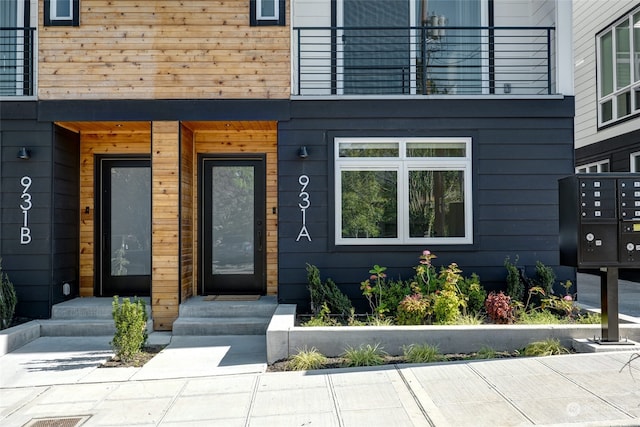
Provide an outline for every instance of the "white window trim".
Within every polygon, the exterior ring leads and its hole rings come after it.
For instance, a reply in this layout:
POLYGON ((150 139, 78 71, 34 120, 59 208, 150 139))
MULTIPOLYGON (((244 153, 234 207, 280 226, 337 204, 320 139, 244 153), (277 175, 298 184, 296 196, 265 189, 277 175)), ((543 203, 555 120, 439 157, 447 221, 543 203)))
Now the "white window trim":
POLYGON ((578 173, 604 173, 602 170, 603 165, 609 165, 610 161, 607 159, 603 160, 586 164, 578 166, 575 168, 575 172, 578 173), (589 172, 588 169, 593 167, 597 167, 597 172, 589 172))
POLYGON ((638 169, 637 171, 635 167, 636 161, 635 163, 636 158, 640 157, 640 152, 635 152, 630 154, 630 172, 640 172, 638 169))
POLYGON ((473 244, 472 155, 472 138, 385 138, 373 138, 359 137, 357 138, 335 138, 334 142, 335 186, 335 245, 450 245, 473 244), (398 238, 342 238, 341 172, 345 170, 394 170, 398 171, 397 205, 398 238), (408 203, 408 195, 406 189, 408 174, 410 170, 458 170, 463 171, 464 183, 464 211, 465 232, 463 237, 437 237, 421 238, 409 237, 408 224, 409 220, 408 203), (339 157, 339 144, 347 142, 371 143, 382 142, 398 142, 400 146, 400 157, 377 157, 371 158, 339 157), (406 158, 406 144, 411 142, 440 142, 444 143, 461 142, 465 144, 465 157, 406 158))
POLYGON ((50 19, 57 21, 66 21, 73 20, 74 12, 74 3, 72 0, 68 0, 70 4, 69 10, 69 14, 64 16, 58 14, 58 0, 50 0, 50 19))
POLYGON ((640 111, 640 105, 636 105, 635 92, 640 90, 640 79, 635 82, 635 76, 637 72, 635 69, 636 63, 633 59, 635 52, 633 29, 634 31, 633 17, 640 12, 640 8, 636 8, 607 28, 607 29, 596 36, 596 45, 597 83, 596 87, 597 103, 597 115, 598 127, 615 123, 633 115, 640 111), (624 87, 617 89, 616 77, 617 78, 616 43, 617 36, 615 28, 627 20, 629 24, 629 42, 631 59, 630 62, 630 84, 624 87), (601 95, 602 79, 600 63, 602 55, 601 52, 601 38, 610 33, 612 37, 613 54, 614 58, 612 66, 613 84, 613 92, 604 96, 601 95), (617 97, 625 92, 629 92, 630 96, 630 113, 624 116, 618 117, 617 106, 617 97), (610 101, 612 105, 612 119, 603 122, 602 113, 602 105, 610 101))

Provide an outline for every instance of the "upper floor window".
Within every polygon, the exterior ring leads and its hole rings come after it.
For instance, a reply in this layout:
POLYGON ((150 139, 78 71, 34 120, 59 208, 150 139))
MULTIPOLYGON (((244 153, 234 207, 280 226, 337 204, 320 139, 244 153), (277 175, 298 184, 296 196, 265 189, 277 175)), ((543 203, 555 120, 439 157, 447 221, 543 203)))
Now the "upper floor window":
POLYGON ((609 160, 603 160, 601 161, 595 162, 583 165, 576 167, 576 173, 602 173, 610 171, 609 164, 609 160))
POLYGON ((640 111, 640 8, 633 11, 597 35, 597 39, 598 125, 606 125, 629 116, 640 111))
POLYGON ((285 0, 250 0, 250 24, 253 26, 279 25, 281 26, 285 25, 285 0))
POLYGON ((335 138, 335 236, 337 245, 424 244, 472 244, 471 138, 335 138))
POLYGON ((79 26, 79 0, 44 0, 44 26, 79 26))

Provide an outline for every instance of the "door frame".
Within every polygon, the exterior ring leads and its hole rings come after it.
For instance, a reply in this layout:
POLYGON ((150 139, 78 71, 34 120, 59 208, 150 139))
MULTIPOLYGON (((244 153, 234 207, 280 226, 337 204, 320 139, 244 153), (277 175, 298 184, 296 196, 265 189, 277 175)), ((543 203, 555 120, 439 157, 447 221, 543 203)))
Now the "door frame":
MULTIPOLYGON (((242 153, 234 154, 198 153, 197 159, 198 163, 198 201, 197 205, 198 221, 197 253, 198 255, 197 293, 200 295, 207 295, 205 288, 206 284, 205 275, 205 258, 206 254, 204 247, 206 241, 205 236, 205 176, 205 163, 210 161, 229 162, 230 166, 235 161, 243 162, 246 161, 259 161, 264 166, 261 168, 262 176, 259 180, 254 178, 254 182, 259 185, 254 188, 254 194, 261 194, 261 204, 263 209, 261 217, 262 224, 261 229, 263 241, 262 245, 263 249, 259 254, 260 258, 256 260, 255 265, 261 267, 254 274, 260 282, 260 287, 259 291, 248 291, 226 292, 235 294, 254 294, 257 292, 261 295, 265 295, 267 290, 266 276, 267 266, 267 255, 266 194, 266 180, 267 158, 266 153, 242 153)), ((254 251, 257 257, 258 252, 254 251)), ((218 292, 223 295, 225 292, 218 292)))
MULTIPOLYGON (((126 295, 122 293, 112 292, 104 292, 104 257, 105 243, 102 238, 104 229, 103 208, 105 208, 105 204, 103 200, 103 171, 105 162, 113 162, 126 161, 139 162, 144 161, 148 163, 149 170, 151 167, 151 158, 147 155, 109 155, 99 154, 94 156, 94 221, 94 295, 100 297, 105 296, 126 295)), ((143 292, 135 292, 127 296, 151 296, 152 277, 151 272, 148 276, 147 290, 143 292)), ((149 215, 153 217, 153 210, 151 205, 149 215)), ((148 238, 152 239, 151 234, 148 238)), ((151 240, 151 249, 153 244, 151 240)))

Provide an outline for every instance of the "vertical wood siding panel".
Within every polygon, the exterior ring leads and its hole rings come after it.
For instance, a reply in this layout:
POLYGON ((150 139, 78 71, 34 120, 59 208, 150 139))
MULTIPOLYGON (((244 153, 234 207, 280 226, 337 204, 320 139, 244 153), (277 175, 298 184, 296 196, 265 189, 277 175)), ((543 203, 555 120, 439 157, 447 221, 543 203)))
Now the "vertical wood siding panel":
POLYGON ((180 164, 180 153, 179 122, 152 122, 152 129, 152 243, 152 306, 154 330, 171 330, 173 322, 178 316, 178 304, 180 269, 180 214, 179 210, 180 202, 179 196, 180 180, 179 168, 180 164))

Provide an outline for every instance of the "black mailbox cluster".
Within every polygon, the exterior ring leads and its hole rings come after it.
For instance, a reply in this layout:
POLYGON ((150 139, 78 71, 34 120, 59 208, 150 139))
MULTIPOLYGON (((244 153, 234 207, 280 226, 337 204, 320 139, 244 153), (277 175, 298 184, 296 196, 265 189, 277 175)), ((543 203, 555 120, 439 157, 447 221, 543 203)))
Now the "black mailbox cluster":
POLYGON ((640 268, 640 174, 636 173, 617 174, 608 173, 604 174, 580 174, 561 179, 559 185, 560 264, 568 266, 597 268, 608 267, 640 268))

